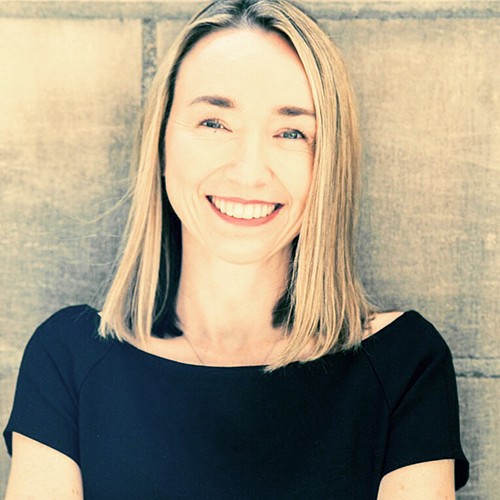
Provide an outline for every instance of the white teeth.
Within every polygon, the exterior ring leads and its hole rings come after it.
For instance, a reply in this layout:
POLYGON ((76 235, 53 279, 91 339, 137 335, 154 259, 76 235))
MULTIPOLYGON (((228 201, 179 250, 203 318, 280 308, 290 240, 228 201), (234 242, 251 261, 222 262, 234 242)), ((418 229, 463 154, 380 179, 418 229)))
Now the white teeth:
POLYGON ((266 216, 274 210, 274 208, 269 206, 262 206, 261 211, 261 216, 264 217, 266 216))
POLYGON ((243 218, 248 219, 254 218, 253 217, 256 211, 256 207, 255 207, 252 205, 246 205, 244 210, 243 217, 243 218))
POLYGON ((233 206, 233 211, 232 216, 236 218, 244 218, 243 215, 245 211, 245 206, 241 204, 231 203, 229 204, 233 206))
POLYGON ((249 220, 250 219, 267 217, 272 212, 276 209, 277 205, 275 204, 243 204, 232 202, 215 197, 211 197, 211 201, 222 213, 236 218, 249 220))

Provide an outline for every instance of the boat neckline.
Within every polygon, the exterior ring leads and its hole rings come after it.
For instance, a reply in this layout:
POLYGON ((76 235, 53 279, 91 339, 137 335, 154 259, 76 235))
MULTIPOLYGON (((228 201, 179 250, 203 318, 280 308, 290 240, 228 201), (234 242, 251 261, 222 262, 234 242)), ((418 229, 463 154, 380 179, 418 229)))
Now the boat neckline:
MULTIPOLYGON (((261 371, 268 365, 241 365, 231 366, 205 365, 192 363, 188 363, 157 355, 143 350, 124 340, 119 343, 124 346, 132 352, 135 352, 144 357, 149 358, 163 364, 182 369, 203 371, 210 372, 250 372, 261 371)), ((374 341, 371 339, 379 339, 384 336, 405 321, 411 316, 417 312, 413 310, 407 310, 390 323, 386 325, 370 336, 362 340, 361 344, 364 345, 374 341)), ((318 361, 326 357, 335 354, 327 354, 313 361, 318 361)), ((301 361, 294 361, 289 364, 299 364, 301 361)))

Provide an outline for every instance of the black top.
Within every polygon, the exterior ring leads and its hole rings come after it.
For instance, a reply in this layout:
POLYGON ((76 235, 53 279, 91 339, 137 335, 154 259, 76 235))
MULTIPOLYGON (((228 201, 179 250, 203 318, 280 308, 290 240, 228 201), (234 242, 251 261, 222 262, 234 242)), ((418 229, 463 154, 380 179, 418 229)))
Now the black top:
POLYGON ((64 453, 81 467, 85 500, 194 500, 237 500, 295 499, 376 500, 381 477, 394 470, 414 463, 454 458, 456 490, 467 484, 470 466, 461 448, 456 380, 450 349, 438 331, 416 311, 407 311, 386 327, 364 340, 360 351, 327 355, 311 363, 292 363, 268 375, 258 366, 228 367, 208 367, 177 362, 144 352, 128 343, 101 339, 97 334, 99 315, 90 306, 74 306, 59 311, 38 328, 26 346, 20 369, 12 414, 3 435, 10 455, 14 430, 64 453))

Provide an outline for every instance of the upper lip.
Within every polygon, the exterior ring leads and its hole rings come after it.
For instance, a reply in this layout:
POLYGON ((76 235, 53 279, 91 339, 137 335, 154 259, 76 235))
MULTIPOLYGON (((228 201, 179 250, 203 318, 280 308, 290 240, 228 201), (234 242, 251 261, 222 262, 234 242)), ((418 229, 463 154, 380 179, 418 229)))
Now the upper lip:
POLYGON ((214 196, 217 198, 236 203, 245 204, 256 204, 277 205, 282 205, 279 203, 275 202, 271 202, 259 200, 246 200, 241 198, 235 197, 227 197, 216 195, 209 195, 207 196, 211 202, 214 196))

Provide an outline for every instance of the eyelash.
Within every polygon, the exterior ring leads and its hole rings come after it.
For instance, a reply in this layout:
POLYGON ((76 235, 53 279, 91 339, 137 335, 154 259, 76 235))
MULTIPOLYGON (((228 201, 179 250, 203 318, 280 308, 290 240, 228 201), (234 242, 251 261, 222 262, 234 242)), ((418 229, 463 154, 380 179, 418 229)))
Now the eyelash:
POLYGON ((307 136, 302 132, 299 130, 295 129, 291 129, 284 132, 282 133, 297 133, 303 136, 298 139, 307 140, 307 136))
MULTIPOLYGON (((222 130, 224 127, 221 122, 217 119, 205 119, 199 123, 200 126, 204 126, 215 130, 222 130), (219 125, 221 125, 221 127, 214 127, 206 125, 208 123, 213 123, 219 125)), ((298 139, 307 140, 307 136, 301 131, 297 129, 289 129, 282 133, 296 133, 302 136, 297 139, 289 139, 290 140, 298 140, 298 139)))
MULTIPOLYGON (((220 121, 216 119, 206 119, 199 123, 199 125, 203 125, 210 122, 213 123, 220 125, 222 125, 220 121)), ((220 127, 211 127, 204 125, 208 128, 212 128, 216 130, 219 130, 224 126, 220 127)))

